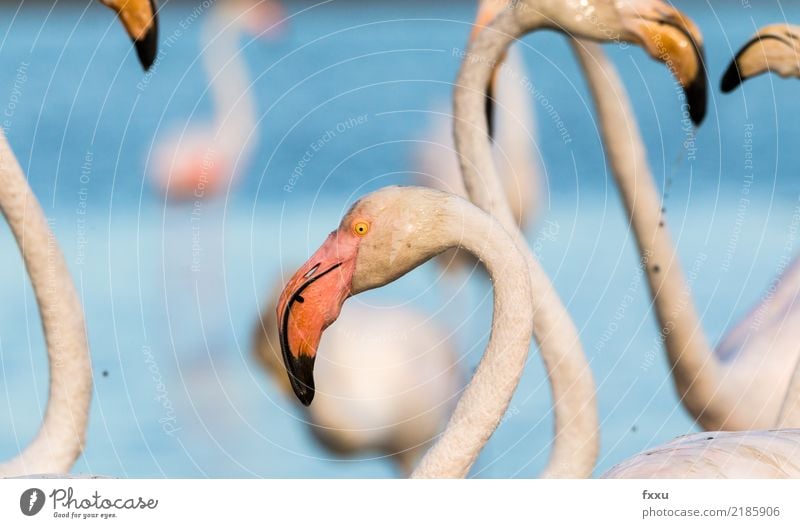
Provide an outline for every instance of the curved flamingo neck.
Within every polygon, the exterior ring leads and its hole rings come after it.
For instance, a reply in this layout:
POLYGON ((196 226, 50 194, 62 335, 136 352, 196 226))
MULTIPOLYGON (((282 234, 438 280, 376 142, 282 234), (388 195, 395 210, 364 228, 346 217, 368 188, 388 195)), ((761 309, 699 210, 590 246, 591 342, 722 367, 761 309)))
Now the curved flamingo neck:
POLYGON ((458 246, 470 252, 483 262, 492 280, 494 289, 494 312, 490 339, 480 363, 468 386, 464 391, 444 432, 423 458, 411 476, 417 478, 464 478, 484 446, 503 418, 523 372, 530 346, 534 313, 531 303, 531 289, 526 259, 517 249, 513 240, 497 221, 462 199, 452 197, 444 207, 450 213, 444 223, 451 231, 440 238, 449 241, 448 248, 458 246))
POLYGON ((0 129, 0 207, 19 246, 36 296, 45 336, 50 370, 49 396, 43 422, 35 438, 18 456, 0 464, 0 476, 13 476, 68 472, 80 454, 84 445, 90 407, 92 384, 91 367, 82 307, 64 259, 39 203, 28 185, 27 180, 7 141, 4 133, 0 129))
POLYGON ((465 186, 471 200, 482 209, 496 217, 510 233, 520 251, 526 256, 531 278, 535 314, 533 335, 538 344, 551 386, 555 419, 553 447, 548 465, 542 476, 548 477, 581 478, 590 476, 596 462, 599 450, 599 423, 593 378, 581 345, 577 329, 546 274, 539 264, 515 222, 495 167, 483 108, 485 91, 495 66, 511 43, 529 31, 546 25, 547 19, 532 8, 523 9, 509 8, 496 17, 490 26, 480 32, 466 53, 456 84, 454 99, 455 142, 465 186))
POLYGON ((661 331, 660 335, 666 349, 677 389, 688 409, 706 429, 719 429, 729 418, 730 406, 723 404, 722 395, 718 393, 719 366, 718 361, 707 341, 691 295, 691 289, 685 277, 662 212, 662 203, 650 170, 640 132, 625 90, 612 64, 608 61, 600 47, 595 43, 573 40, 572 44, 585 73, 596 107, 604 148, 641 254, 661 331))

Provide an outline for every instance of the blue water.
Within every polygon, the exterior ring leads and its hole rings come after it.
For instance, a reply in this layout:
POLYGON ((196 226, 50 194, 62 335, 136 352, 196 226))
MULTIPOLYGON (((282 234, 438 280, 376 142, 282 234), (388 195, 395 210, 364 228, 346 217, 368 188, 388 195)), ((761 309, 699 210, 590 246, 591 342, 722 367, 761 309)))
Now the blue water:
MULTIPOLYGON (((354 198, 383 185, 408 182, 414 146, 423 136, 429 110, 448 97, 469 26, 472 3, 336 2, 325 5, 291 3, 294 16, 283 41, 242 40, 243 54, 253 73, 262 129, 256 156, 231 196, 193 208, 165 206, 146 178, 147 158, 160 133, 189 119, 210 120, 211 104, 198 54, 200 21, 190 24, 164 53, 151 77, 143 77, 127 39, 103 6, 25 4, 0 7, 0 118, 64 249, 85 305, 95 372, 95 390, 87 448, 75 470, 117 476, 393 476, 392 465, 381 459, 334 461, 310 439, 295 405, 281 396, 250 357, 250 333, 260 305, 280 270, 287 274, 318 245, 354 198), (337 123, 365 115, 366 122, 339 135, 315 156, 290 193, 283 190, 296 164, 309 145, 337 123), (192 271, 192 214, 200 236, 199 271, 192 271)), ((667 71, 639 50, 608 47, 626 82, 646 138, 654 173, 665 190, 668 218, 685 267, 698 269, 693 294, 710 340, 717 340, 758 298, 779 265, 794 208, 800 198, 800 163, 797 82, 762 76, 732 95, 722 96, 715 89, 732 52, 759 26, 784 19, 773 1, 749 8, 683 1, 679 3, 702 27, 713 88, 709 116, 697 136, 694 157, 686 152, 675 87, 667 71), (745 127, 752 125, 755 175, 737 243, 732 240, 744 181, 745 127)), ((558 237, 541 245, 540 257, 578 325, 599 385, 603 447, 599 471, 642 449, 694 429, 678 402, 656 343, 657 333, 644 282, 636 275, 637 254, 605 165, 587 91, 564 39, 552 33, 527 37, 521 47, 537 89, 554 107, 564 124, 560 130, 540 104, 539 146, 549 184, 540 221, 558 222, 558 237), (626 294, 635 299, 618 315, 626 294)), ((35 303, 12 237, 2 228, 0 279, 0 424, 0 454, 11 455, 36 432, 47 393, 47 367, 35 303)), ((473 472, 480 477, 534 477, 546 461, 552 426, 549 393, 538 357, 533 353, 509 415, 490 442, 473 472)), ((476 278, 455 298, 442 283, 430 288, 437 271, 428 264, 389 287, 352 301, 384 305, 407 303, 433 313, 440 323, 455 326, 468 318, 458 336, 466 368, 476 365, 488 330, 491 307, 489 286, 476 278)), ((172 2, 162 11, 162 41, 179 28, 196 4, 172 2)), ((788 13, 798 4, 781 2, 788 13)))

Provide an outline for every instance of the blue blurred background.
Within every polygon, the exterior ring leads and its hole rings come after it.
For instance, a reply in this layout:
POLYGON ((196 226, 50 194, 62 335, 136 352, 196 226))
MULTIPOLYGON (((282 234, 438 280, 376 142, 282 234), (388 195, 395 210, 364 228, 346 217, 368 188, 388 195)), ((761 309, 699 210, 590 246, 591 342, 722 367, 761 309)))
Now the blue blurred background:
MULTIPOLYGON (((198 58, 204 12, 195 1, 169 2, 161 12, 161 55, 151 74, 143 75, 127 39, 108 10, 95 2, 4 3, 0 9, 0 116, 10 141, 52 223, 82 294, 91 343, 96 386, 87 449, 74 471, 133 477, 267 477, 394 476, 393 466, 382 458, 334 461, 310 438, 297 407, 278 392, 251 357, 250 342, 258 311, 280 273, 288 274, 316 248, 355 198, 384 185, 410 182, 414 154, 435 106, 448 102, 459 61, 453 51, 464 47, 475 8, 472 2, 288 2, 291 18, 281 39, 241 38, 241 53, 252 74, 260 132, 253 159, 243 168, 239 187, 200 206, 168 204, 152 187, 147 162, 164 132, 212 115, 207 77, 198 58), (304 151, 328 129, 359 115, 367 118, 317 152, 289 193, 284 188, 304 151)), ((694 296, 710 339, 715 340, 757 301, 788 250, 783 246, 800 197, 797 82, 762 76, 727 97, 717 92, 718 80, 736 49, 761 25, 785 20, 784 12, 797 12, 797 2, 681 2, 675 3, 693 17, 704 33, 712 88, 708 118, 697 134, 694 155, 688 154, 676 90, 668 71, 637 49, 606 46, 626 82, 647 143, 652 168, 663 189, 669 221, 685 268, 697 268, 694 296), (745 178, 745 131, 752 126, 754 179, 745 211, 739 210, 745 178)), ((564 37, 542 32, 519 43, 536 88, 553 105, 564 125, 560 130, 539 102, 538 151, 542 156, 548 184, 538 225, 531 226, 531 240, 545 220, 558 223, 558 237, 540 244, 541 259, 579 327, 598 382, 602 425, 600 472, 627 456, 695 428, 678 402, 667 371, 645 285, 637 271, 637 252, 605 163, 587 91, 564 37), (626 294, 636 300, 618 314, 626 294)), ((0 231, 0 425, 0 457, 13 453, 37 431, 47 394, 47 365, 35 302, 13 239, 4 227, 0 231)), ((407 304, 429 312, 441 323, 454 327, 466 372, 478 363, 491 317, 491 286, 476 276, 460 292, 443 283, 430 263, 389 287, 352 300, 379 308, 407 304)), ((549 390, 535 350, 509 413, 472 472, 479 477, 534 477, 546 462, 552 430, 549 390)))

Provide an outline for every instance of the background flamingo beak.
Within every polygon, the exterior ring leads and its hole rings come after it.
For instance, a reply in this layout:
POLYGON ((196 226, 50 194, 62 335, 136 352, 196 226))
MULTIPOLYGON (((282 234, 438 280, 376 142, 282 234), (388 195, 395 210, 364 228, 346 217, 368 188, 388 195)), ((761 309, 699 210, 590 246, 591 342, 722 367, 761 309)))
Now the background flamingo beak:
POLYGON ((288 281, 278 300, 277 317, 281 349, 285 367, 292 387, 299 400, 306 406, 310 405, 315 395, 315 383, 313 373, 317 350, 324 330, 337 319, 344 301, 350 296, 353 271, 355 264, 355 254, 341 254, 338 250, 338 232, 334 232, 309 260, 288 281))
POLYGON ((795 39, 791 37, 785 25, 772 25, 762 29, 742 47, 728 67, 721 80, 721 90, 725 93, 729 93, 735 89, 746 79, 771 71, 783 76, 796 75, 800 68, 798 64, 798 57, 800 53, 800 46, 795 39))
POLYGON ((149 69, 156 59, 158 51, 158 27, 157 6, 154 0, 102 0, 104 4, 115 10, 134 44, 140 62, 145 70, 149 69))
POLYGON ((689 109, 690 117, 695 125, 699 125, 705 117, 707 106, 707 81, 702 36, 697 26, 677 9, 670 8, 665 12, 658 12, 654 14, 635 13, 626 25, 639 37, 639 43, 653 58, 666 64, 683 88, 689 109))
POLYGON ((148 27, 144 30, 144 34, 139 36, 139 38, 134 38, 134 43, 138 57, 143 68, 147 71, 155 61, 158 51, 158 23, 157 8, 155 0, 149 0, 151 15, 151 21, 148 27))

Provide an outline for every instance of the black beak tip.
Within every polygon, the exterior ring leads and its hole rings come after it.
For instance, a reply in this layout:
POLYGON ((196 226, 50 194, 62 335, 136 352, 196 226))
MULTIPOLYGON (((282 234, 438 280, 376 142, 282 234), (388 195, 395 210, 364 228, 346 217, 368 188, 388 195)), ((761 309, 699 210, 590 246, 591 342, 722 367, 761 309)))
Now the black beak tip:
POLYGON ((721 80, 720 88, 723 93, 729 93, 736 89, 742 82, 742 81, 736 60, 733 60, 725 72, 721 80))
POLYGON ((690 117, 695 126, 699 126, 704 120, 707 110, 708 86, 707 78, 704 69, 685 87, 685 92, 689 108, 690 117))
POLYGON ((295 394, 302 404, 307 407, 312 403, 315 395, 315 385, 313 373, 315 358, 307 355, 300 355, 298 358, 290 354, 285 354, 287 371, 290 381, 295 394))
POLYGON ((689 115, 694 125, 699 126, 703 121, 707 111, 708 89, 708 83, 704 47, 700 45, 687 33, 691 40, 694 47, 698 68, 697 75, 683 88, 689 108, 689 115))
POLYGON ((152 65, 155 61, 158 51, 158 25, 157 18, 154 16, 152 24, 145 35, 140 39, 134 40, 134 44, 140 62, 145 71, 149 70, 152 65))

